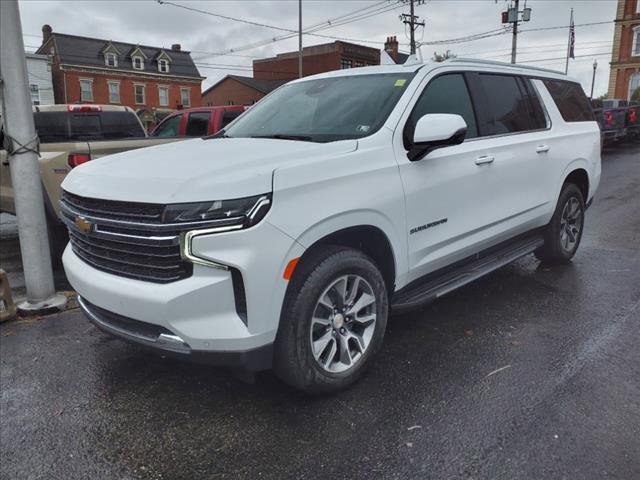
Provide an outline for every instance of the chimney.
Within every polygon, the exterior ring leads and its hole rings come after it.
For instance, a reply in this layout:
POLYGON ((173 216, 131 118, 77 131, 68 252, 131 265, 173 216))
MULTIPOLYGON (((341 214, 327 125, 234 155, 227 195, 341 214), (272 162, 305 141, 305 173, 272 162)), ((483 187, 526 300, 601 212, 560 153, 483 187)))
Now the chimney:
POLYGON ((385 50, 393 60, 397 63, 398 55, 398 42, 396 36, 391 37, 387 37, 384 47, 385 50))
POLYGON ((42 26, 42 30, 43 38, 42 42, 43 46, 51 37, 52 33, 52 28, 49 24, 45 24, 42 26))
POLYGON ((171 50, 174 51, 181 51, 181 44, 174 44, 171 46, 171 50))

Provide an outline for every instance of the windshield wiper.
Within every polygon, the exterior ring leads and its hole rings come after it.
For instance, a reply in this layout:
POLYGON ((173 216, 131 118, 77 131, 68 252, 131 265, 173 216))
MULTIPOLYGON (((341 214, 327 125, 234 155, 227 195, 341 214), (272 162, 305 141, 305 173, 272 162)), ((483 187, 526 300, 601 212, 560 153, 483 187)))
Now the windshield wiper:
POLYGON ((225 130, 223 129, 222 129, 217 132, 213 134, 206 136, 202 137, 204 140, 220 138, 234 138, 228 135, 227 135, 225 130))
POLYGON ((260 138, 279 139, 286 140, 307 141, 311 142, 314 141, 311 136, 299 135, 277 134, 273 134, 269 135, 252 135, 251 138, 260 138))

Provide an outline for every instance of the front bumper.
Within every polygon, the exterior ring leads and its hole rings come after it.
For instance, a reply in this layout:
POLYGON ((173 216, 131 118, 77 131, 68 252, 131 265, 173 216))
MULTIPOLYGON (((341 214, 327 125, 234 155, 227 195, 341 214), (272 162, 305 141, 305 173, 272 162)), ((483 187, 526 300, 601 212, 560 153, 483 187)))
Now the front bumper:
POLYGON ((81 309, 87 318, 97 327, 107 333, 170 357, 205 364, 240 368, 251 371, 259 371, 271 368, 273 355, 273 344, 268 344, 248 350, 234 351, 218 351, 194 350, 182 339, 168 330, 155 328, 150 324, 127 318, 107 311, 89 303, 81 297, 77 297, 81 309))
POLYGON ((63 262, 68 280, 82 299, 84 312, 98 327, 126 340, 181 358, 235 366, 246 366, 255 370, 270 368, 271 345, 275 340, 287 282, 281 275, 290 259, 301 256, 304 248, 265 220, 249 229, 196 237, 192 244, 194 254, 229 267, 229 269, 216 268, 195 264, 191 276, 171 283, 159 284, 128 278, 99 270, 86 263, 68 246, 63 256, 63 262), (242 277, 246 305, 246 315, 239 314, 234 287, 234 272, 242 277), (148 331, 156 331, 155 335, 136 335, 135 332, 146 325, 148 331), (123 320, 125 324, 135 326, 133 333, 122 328, 121 322, 112 322, 113 318, 123 320))

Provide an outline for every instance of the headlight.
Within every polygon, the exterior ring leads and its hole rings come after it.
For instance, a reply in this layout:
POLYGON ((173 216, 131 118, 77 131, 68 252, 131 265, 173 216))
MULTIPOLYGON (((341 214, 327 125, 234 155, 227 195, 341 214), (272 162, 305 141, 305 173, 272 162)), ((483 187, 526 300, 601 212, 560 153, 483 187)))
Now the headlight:
POLYGON ((241 225, 246 228, 256 224, 264 217, 270 208, 271 200, 270 193, 256 196, 230 200, 222 200, 192 203, 173 204, 164 208, 163 223, 199 223, 229 225, 241 225))

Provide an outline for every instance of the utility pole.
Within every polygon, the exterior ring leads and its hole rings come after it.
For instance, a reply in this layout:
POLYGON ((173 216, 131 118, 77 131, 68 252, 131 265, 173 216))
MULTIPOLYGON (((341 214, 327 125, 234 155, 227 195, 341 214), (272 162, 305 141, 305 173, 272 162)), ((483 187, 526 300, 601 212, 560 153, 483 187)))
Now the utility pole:
POLYGON ((593 72, 592 81, 590 98, 593 99, 593 95, 594 89, 595 80, 596 72, 598 64, 597 59, 594 59, 593 66, 593 72))
POLYGON ((299 0, 299 58, 298 60, 299 78, 302 78, 303 74, 303 57, 302 34, 302 0, 299 0))
POLYGON ((426 22, 422 21, 420 22, 417 20, 421 17, 415 15, 415 6, 416 2, 418 5, 423 4, 425 0, 408 0, 410 7, 410 14, 401 14, 400 18, 405 25, 409 25, 410 35, 410 53, 415 56, 416 50, 415 33, 416 29, 420 26, 424 27, 426 22))
POLYGON ((512 45, 511 58, 511 63, 514 64, 516 63, 517 39, 518 29, 518 18, 519 4, 519 0, 515 0, 515 17, 513 23, 512 45))
POLYGON ((14 195, 20 245, 27 295, 27 300, 18 305, 18 310, 25 314, 34 314, 52 310, 62 310, 66 305, 66 297, 55 292, 49 247, 37 150, 38 143, 34 125, 31 101, 27 86, 28 80, 25 55, 19 11, 17 0, 1 0, 0 5, 0 87, 2 94, 5 140, 9 140, 10 145, 7 150, 14 195))
POLYGON ((524 2, 524 8, 521 12, 519 9, 520 0, 514 0, 513 4, 510 4, 506 11, 502 11, 502 24, 512 24, 512 38, 511 61, 512 64, 516 64, 517 42, 519 21, 526 22, 530 21, 532 9, 527 7, 526 0, 524 2))

